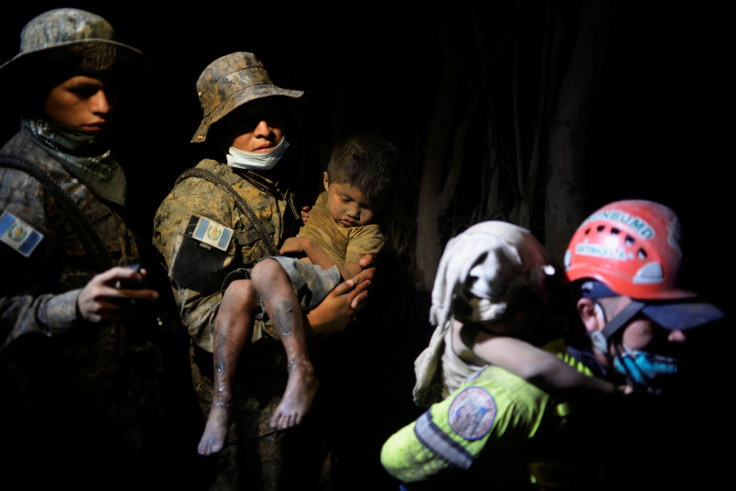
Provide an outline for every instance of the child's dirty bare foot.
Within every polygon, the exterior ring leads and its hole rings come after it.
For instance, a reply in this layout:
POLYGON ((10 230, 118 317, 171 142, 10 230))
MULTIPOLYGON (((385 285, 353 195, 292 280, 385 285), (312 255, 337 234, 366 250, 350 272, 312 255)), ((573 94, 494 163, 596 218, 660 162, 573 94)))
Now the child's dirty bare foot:
POLYGON ((270 427, 283 430, 300 424, 303 418, 310 409, 318 388, 319 384, 318 380, 313 376, 313 370, 310 363, 308 368, 298 368, 293 364, 290 371, 286 389, 279 405, 270 421, 270 427))
POLYGON ((199 454, 206 456, 214 454, 222 450, 228 432, 229 422, 229 408, 224 404, 213 405, 210 411, 204 432, 197 448, 199 454))

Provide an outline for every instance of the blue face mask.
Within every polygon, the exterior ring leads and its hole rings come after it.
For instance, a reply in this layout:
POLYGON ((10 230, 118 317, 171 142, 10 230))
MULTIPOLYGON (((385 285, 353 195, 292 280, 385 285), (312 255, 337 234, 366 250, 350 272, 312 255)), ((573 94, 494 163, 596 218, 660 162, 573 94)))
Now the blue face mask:
POLYGON ((657 385, 665 379, 674 375, 678 372, 678 360, 667 356, 657 355, 638 350, 631 350, 624 345, 624 352, 615 357, 613 361, 614 368, 620 373, 626 376, 628 380, 638 388, 645 389, 650 392, 659 393, 657 385))

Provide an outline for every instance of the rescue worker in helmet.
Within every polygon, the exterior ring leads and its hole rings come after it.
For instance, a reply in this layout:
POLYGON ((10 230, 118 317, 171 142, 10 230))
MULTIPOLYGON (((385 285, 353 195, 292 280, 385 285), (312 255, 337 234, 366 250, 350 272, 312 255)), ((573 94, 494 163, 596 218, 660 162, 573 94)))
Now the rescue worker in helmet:
POLYGON ((625 200, 611 203, 601 208, 584 221, 573 236, 565 255, 566 278, 577 293, 576 307, 591 344, 588 349, 571 349, 574 355, 585 362, 596 374, 611 379, 624 379, 637 389, 657 393, 676 376, 686 348, 688 335, 692 329, 722 319, 723 313, 714 305, 704 301, 696 293, 679 288, 677 283, 682 257, 679 219, 671 209, 658 203, 642 200, 625 200))
POLYGON ((713 468, 718 474, 723 466, 719 462, 721 453, 711 440, 717 437, 722 423, 715 414, 721 389, 718 348, 723 330, 728 322, 723 311, 695 292, 681 288, 680 278, 683 262, 680 219, 669 207, 648 200, 622 200, 602 206, 582 223, 571 240, 564 257, 567 278, 581 327, 575 331, 581 336, 568 338, 568 352, 580 361, 597 376, 634 387, 634 395, 622 400, 614 400, 588 411, 589 448, 595 448, 600 457, 602 475, 607 489, 620 489, 634 482, 641 487, 707 487, 713 468), (682 462, 676 469, 671 468, 673 461, 682 462))
MULTIPOLYGON (((445 489, 449 486, 473 489, 494 486, 501 489, 552 488, 605 489, 630 483, 632 478, 664 481, 660 475, 657 449, 645 442, 656 441, 662 433, 651 431, 657 421, 652 405, 628 404, 642 399, 633 396, 604 398, 593 405, 576 405, 517 376, 499 366, 489 365, 466 378, 459 388, 431 406, 422 416, 390 437, 383 446, 381 458, 384 469, 411 489, 445 489)), ((550 346, 546 348, 582 373, 595 373, 617 383, 629 382, 645 394, 654 393, 677 371, 679 359, 674 355, 692 329, 723 319, 722 311, 691 293, 677 289, 676 278, 680 263, 678 219, 671 210, 654 202, 626 201, 609 204, 587 219, 573 237, 565 258, 566 278, 582 293, 573 305, 592 341, 589 352, 550 346)))

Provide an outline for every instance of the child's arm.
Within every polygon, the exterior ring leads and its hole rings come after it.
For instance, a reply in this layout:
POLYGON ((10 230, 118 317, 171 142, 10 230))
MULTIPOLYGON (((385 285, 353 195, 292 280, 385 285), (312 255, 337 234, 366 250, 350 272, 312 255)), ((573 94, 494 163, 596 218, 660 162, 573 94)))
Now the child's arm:
POLYGON ((524 341, 516 338, 479 333, 472 347, 472 351, 474 355, 487 363, 496 365, 515 374, 546 391, 570 396, 598 394, 612 394, 625 389, 601 379, 585 375, 563 361, 553 354, 524 341))
POLYGON ((363 270, 358 264, 349 263, 341 264, 336 264, 324 250, 311 238, 303 237, 291 237, 286 240, 280 250, 281 254, 291 253, 304 254, 308 257, 312 264, 318 265, 327 270, 334 265, 338 265, 337 266, 344 281, 354 277, 363 270))

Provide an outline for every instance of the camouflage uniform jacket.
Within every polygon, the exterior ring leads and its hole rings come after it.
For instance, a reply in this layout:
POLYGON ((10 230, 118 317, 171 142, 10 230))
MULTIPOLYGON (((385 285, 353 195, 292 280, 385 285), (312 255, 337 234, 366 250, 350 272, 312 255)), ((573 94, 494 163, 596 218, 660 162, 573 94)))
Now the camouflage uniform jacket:
MULTIPOLYGON (((35 178, 23 172, 0 167, 0 208, 25 222, 44 236, 33 253, 27 258, 4 243, 0 243, 0 258, 3 274, 0 319, 2 323, 2 349, 6 348, 21 336, 33 333, 49 336, 55 333, 69 331, 77 321, 75 307, 79 290, 95 275, 102 272, 95 270, 92 260, 55 204, 54 199, 35 178)), ((138 263, 138 250, 133 234, 120 214, 98 199, 43 150, 37 146, 24 133, 19 133, 3 147, 2 152, 23 157, 39 167, 68 193, 91 222, 116 266, 138 263)), ((124 332, 117 327, 110 327, 106 337, 124 339, 124 332)))
MULTIPOLYGON (((21 228, 30 226, 43 237, 27 258, 5 242, 0 242, 0 269, 2 273, 0 304, 0 359, 7 370, 20 377, 22 387, 40 385, 38 395, 51 388, 65 397, 90 399, 120 428, 125 428, 121 418, 129 422, 131 427, 138 426, 136 411, 138 403, 130 388, 136 376, 131 373, 128 357, 132 325, 123 323, 89 326, 77 320, 76 303, 80 289, 99 272, 52 196, 35 178, 24 172, 0 166, 0 211, 7 220, 22 220, 21 228)), ((39 168, 62 188, 90 221, 115 265, 130 265, 138 262, 138 249, 132 232, 119 212, 98 199, 82 184, 24 133, 20 131, 2 149, 2 153, 25 158, 39 168)), ((48 407, 43 411, 57 411, 60 401, 54 401, 56 408, 48 407)), ((133 429, 130 438, 137 440, 133 429)))
MULTIPOLYGON (((251 266, 257 261, 271 254, 266 244, 259 237, 254 223, 236 206, 233 198, 225 191, 210 181, 196 177, 190 177, 179 181, 161 204, 154 219, 153 243, 160 256, 161 263, 169 275, 182 322, 197 345, 209 353, 213 352, 211 327, 222 297, 221 286, 226 274, 238 268, 251 266), (220 240, 215 244, 197 231, 202 225, 209 238, 217 236, 220 240)), ((298 228, 297 216, 291 193, 280 189, 279 184, 254 172, 236 170, 215 160, 204 159, 196 167, 210 171, 221 178, 247 202, 264 231, 271 236, 277 248, 287 237, 294 235, 298 228)), ((254 337, 266 326, 257 323, 254 337)), ((269 329, 266 334, 277 338, 269 329)))

